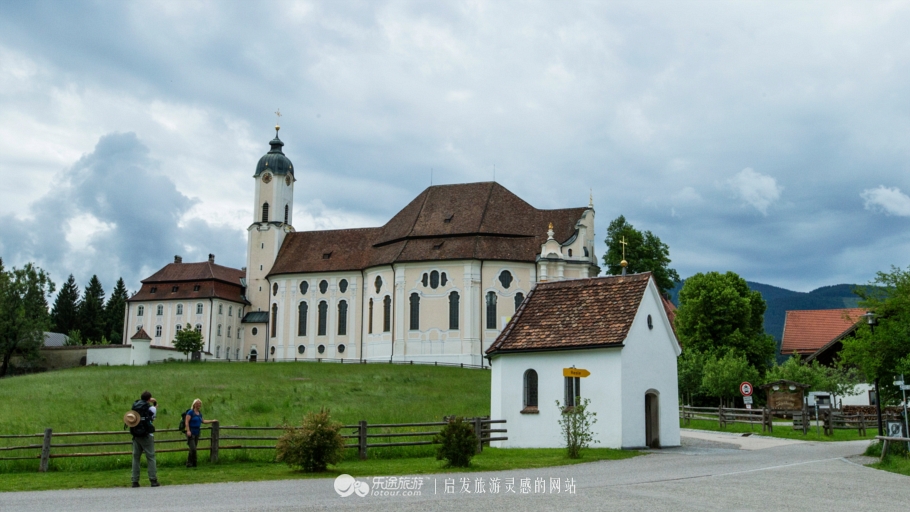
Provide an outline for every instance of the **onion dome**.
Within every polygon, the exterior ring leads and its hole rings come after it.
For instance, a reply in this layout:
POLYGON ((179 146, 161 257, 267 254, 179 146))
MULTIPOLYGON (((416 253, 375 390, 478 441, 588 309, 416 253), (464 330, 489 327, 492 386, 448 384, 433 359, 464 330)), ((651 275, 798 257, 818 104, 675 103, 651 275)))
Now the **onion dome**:
POLYGON ((292 162, 282 153, 282 146, 285 144, 279 139, 278 134, 279 127, 276 125, 276 137, 270 141, 271 148, 268 153, 261 157, 257 165, 254 177, 258 177, 264 172, 269 171, 275 175, 284 175, 289 174, 293 177, 294 175, 292 162))

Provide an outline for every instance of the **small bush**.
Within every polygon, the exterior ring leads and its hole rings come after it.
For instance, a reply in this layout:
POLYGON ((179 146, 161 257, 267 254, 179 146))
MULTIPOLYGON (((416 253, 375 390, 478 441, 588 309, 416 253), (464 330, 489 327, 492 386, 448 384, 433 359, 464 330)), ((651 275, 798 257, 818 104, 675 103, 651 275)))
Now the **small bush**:
POLYGON ((571 407, 563 407, 557 399, 556 404, 562 412, 559 422, 563 436, 566 442, 567 454, 569 458, 576 459, 581 457, 581 450, 588 448, 591 443, 598 443, 599 441, 593 439, 592 425, 596 422, 596 413, 587 410, 591 400, 575 398, 578 405, 571 407))
POLYGON ((450 419, 433 441, 440 444, 436 456, 436 460, 447 460, 446 467, 469 467, 472 458, 475 454, 477 443, 477 438, 471 424, 465 421, 460 416, 450 419))
POLYGON ((279 438, 276 448, 278 462, 285 462, 290 467, 300 469, 306 472, 324 472, 329 464, 338 464, 342 459, 345 442, 340 434, 341 424, 332 421, 328 410, 323 409, 318 413, 307 413, 300 428, 286 427, 285 433, 279 438))

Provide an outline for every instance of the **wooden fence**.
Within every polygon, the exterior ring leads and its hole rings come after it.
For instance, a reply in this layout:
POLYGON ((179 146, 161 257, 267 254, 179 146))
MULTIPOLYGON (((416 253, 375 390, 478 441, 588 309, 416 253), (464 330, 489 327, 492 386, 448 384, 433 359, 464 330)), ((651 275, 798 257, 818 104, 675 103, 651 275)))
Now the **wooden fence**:
MULTIPOLYGON (((781 415, 792 416, 792 429, 801 430, 805 436, 812 427, 812 422, 817 421, 819 428, 823 428, 825 435, 832 436, 834 430, 857 430, 859 435, 865 437, 869 426, 877 426, 877 415, 858 413, 852 414, 845 414, 840 410, 820 409, 817 416, 814 408, 809 408, 802 411, 778 411, 766 409, 745 409, 714 407, 700 407, 680 406, 680 417, 684 425, 690 425, 691 419, 717 421, 720 428, 724 428, 729 424, 739 423, 752 424, 762 424, 762 431, 773 432, 775 417, 781 415)), ((902 419, 898 413, 882 412, 883 421, 896 421, 902 419)))
POLYGON ((717 421, 720 428, 724 428, 729 424, 739 423, 765 425, 766 423, 763 409, 749 409, 714 407, 702 407, 680 406, 680 417, 683 421, 685 425, 689 425, 692 419, 717 421))
MULTIPOLYGON (((277 358, 273 356, 269 356, 268 361, 264 358, 252 362, 265 363, 294 362, 329 363, 340 364, 379 364, 410 365, 420 365, 442 367, 452 367, 474 369, 490 370, 492 366, 486 365, 477 365, 466 363, 458 363, 431 361, 418 361, 410 360, 404 361, 382 360, 371 360, 351 358, 310 358, 306 357, 282 358, 277 358)), ((204 359, 192 362, 196 363, 244 363, 250 361, 247 359, 204 359)), ((184 362, 180 359, 175 358, 171 359, 158 361, 149 361, 148 365, 157 364, 164 364, 172 362, 184 362)))
MULTIPOLYGON (((11 456, 0 456, 0 461, 25 460, 39 460, 39 472, 46 472, 51 458, 94 457, 132 455, 132 438, 113 441, 108 439, 129 437, 129 431, 55 433, 49 428, 42 434, 0 435, 0 439, 29 441, 41 439, 40 443, 34 443, 0 447, 0 455, 11 454, 11 456), (75 448, 129 446, 129 451, 69 451, 75 448), (87 437, 96 439, 100 436, 106 436, 106 440, 90 442, 54 442, 61 438, 87 437), (37 453, 25 455, 20 452, 36 451, 37 453)), ((366 459, 369 448, 429 445, 435 444, 434 438, 448 421, 421 423, 384 424, 369 424, 364 420, 354 425, 344 425, 342 437, 346 440, 345 449, 356 449, 360 459, 366 459), (424 430, 413 431, 418 427, 424 430)), ((208 442, 209 447, 199 446, 196 451, 209 451, 211 462, 218 462, 220 451, 226 450, 275 449, 279 437, 286 427, 257 427, 221 426, 217 421, 202 429, 206 432, 199 442, 208 442)), ((509 439, 501 435, 508 431, 504 428, 495 428, 495 424, 504 424, 507 420, 494 420, 484 417, 464 419, 471 423, 477 442, 477 453, 481 452, 484 445, 492 441, 504 441, 509 439)), ((155 433, 156 453, 187 452, 188 447, 162 449, 158 446, 186 442, 185 434, 181 433, 174 439, 160 439, 161 434, 177 433, 178 429, 158 429, 155 433)))

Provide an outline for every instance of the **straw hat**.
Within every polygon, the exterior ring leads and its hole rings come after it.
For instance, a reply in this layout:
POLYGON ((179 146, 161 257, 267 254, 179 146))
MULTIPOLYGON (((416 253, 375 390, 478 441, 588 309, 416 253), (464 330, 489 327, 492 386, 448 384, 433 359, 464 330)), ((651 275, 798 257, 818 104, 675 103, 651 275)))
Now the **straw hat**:
POLYGON ((124 423, 129 427, 134 427, 138 425, 141 419, 139 415, 136 411, 131 410, 124 415, 124 423))

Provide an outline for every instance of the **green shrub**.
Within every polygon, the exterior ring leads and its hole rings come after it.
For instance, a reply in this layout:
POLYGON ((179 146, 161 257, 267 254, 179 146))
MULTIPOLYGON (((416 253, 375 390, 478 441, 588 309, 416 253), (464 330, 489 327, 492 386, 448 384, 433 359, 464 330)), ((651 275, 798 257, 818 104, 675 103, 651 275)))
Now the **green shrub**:
POLYGON ((286 427, 285 433, 279 438, 276 448, 277 455, 276 460, 280 462, 285 462, 290 467, 300 469, 306 472, 324 472, 329 464, 336 465, 342 460, 345 443, 340 434, 341 424, 331 420, 329 411, 323 408, 319 413, 307 413, 300 428, 286 427))
POLYGON ((559 423, 564 438, 566 442, 567 454, 569 458, 576 459, 581 457, 581 450, 588 448, 590 444, 600 442, 593 439, 592 425, 596 422, 596 413, 587 410, 590 403, 590 399, 580 399, 576 397, 577 406, 563 407, 557 399, 556 404, 562 413, 559 423))
POLYGON ((465 421, 460 416, 450 419, 433 441, 440 444, 436 456, 436 460, 447 460, 446 467, 469 467, 472 457, 476 454, 477 438, 471 424, 465 421))

